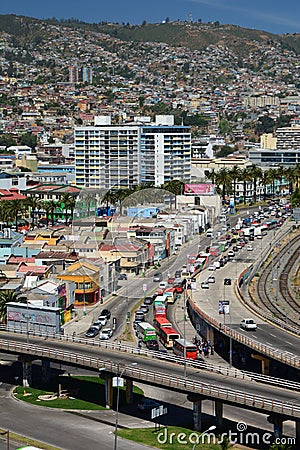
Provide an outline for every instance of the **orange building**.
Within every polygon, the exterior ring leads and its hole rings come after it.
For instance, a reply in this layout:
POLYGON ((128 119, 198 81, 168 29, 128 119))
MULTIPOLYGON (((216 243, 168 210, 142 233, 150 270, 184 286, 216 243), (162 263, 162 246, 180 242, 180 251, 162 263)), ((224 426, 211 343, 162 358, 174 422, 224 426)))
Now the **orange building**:
POLYGON ((87 306, 92 305, 96 303, 100 300, 100 274, 101 268, 85 260, 81 260, 70 265, 62 274, 56 276, 62 280, 75 282, 75 299, 74 306, 87 306))

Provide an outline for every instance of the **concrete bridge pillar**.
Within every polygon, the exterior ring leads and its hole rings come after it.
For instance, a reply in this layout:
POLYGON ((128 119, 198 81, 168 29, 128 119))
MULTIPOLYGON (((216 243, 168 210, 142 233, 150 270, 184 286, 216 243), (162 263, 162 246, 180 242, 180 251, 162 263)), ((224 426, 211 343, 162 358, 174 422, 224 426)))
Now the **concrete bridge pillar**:
POLYGON ((295 423, 296 433, 296 443, 298 443, 299 445, 300 441, 300 421, 296 421, 295 423))
POLYGON ((276 438, 280 438, 282 436, 283 430, 283 424, 284 420, 282 416, 278 414, 274 414, 270 416, 267 419, 269 423, 273 424, 274 433, 274 437, 276 438))
POLYGON ((105 396, 106 408, 108 408, 108 409, 113 407, 113 393, 112 378, 112 374, 105 373, 105 377, 104 375, 105 381, 105 396))
POLYGON ((22 355, 18 357, 18 359, 21 363, 22 361, 22 372, 23 386, 24 388, 28 388, 32 383, 32 364, 33 358, 31 357, 27 357, 26 355, 22 355))
POLYGON ((217 427, 222 426, 223 424, 223 403, 219 401, 216 401, 214 402, 215 406, 215 423, 217 427))
POLYGON ((269 375, 270 369, 270 363, 269 359, 261 355, 253 354, 251 354, 251 357, 254 359, 260 360, 261 361, 261 365, 262 371, 260 372, 264 375, 269 375))
POLYGON ((126 378, 126 403, 128 404, 132 404, 133 400, 133 383, 131 379, 126 378))
POLYGON ((23 386, 24 388, 28 388, 32 383, 32 361, 24 360, 22 361, 23 377, 23 386))
POLYGON ((44 384, 48 384, 50 380, 51 367, 50 366, 50 360, 46 359, 42 359, 42 381, 44 384))
POLYGON ((197 431, 201 431, 202 423, 202 400, 197 400, 193 401, 193 413, 194 429, 197 431))

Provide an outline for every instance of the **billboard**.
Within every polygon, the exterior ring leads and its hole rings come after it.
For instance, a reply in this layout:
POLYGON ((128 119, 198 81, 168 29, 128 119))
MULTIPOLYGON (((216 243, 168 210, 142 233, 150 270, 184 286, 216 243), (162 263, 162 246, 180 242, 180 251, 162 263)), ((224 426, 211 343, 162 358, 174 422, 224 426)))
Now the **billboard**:
POLYGON ((228 315, 230 312, 229 308, 229 304, 230 302, 225 300, 221 300, 220 302, 219 300, 219 314, 221 314, 228 315))
POLYGON ((185 184, 184 189, 184 194, 199 195, 214 195, 215 193, 215 185, 214 185, 210 183, 204 183, 200 184, 185 184))
POLYGON ((47 333, 60 333, 60 309, 52 307, 43 307, 28 305, 25 303, 19 303, 11 302, 7 304, 7 324, 9 330, 32 331, 47 333))

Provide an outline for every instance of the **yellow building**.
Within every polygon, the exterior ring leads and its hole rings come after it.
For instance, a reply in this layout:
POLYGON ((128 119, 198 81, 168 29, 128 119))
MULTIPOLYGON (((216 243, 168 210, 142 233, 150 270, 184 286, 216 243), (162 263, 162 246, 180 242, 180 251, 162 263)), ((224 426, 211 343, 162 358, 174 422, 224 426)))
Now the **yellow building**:
POLYGON ((277 140, 276 137, 273 136, 272 133, 264 133, 266 134, 262 134, 260 138, 260 145, 262 149, 276 149, 277 140))
POLYGON ((72 264, 61 274, 57 275, 58 278, 62 280, 75 282, 75 299, 74 306, 86 306, 96 304, 100 299, 100 267, 96 266, 88 261, 82 260, 72 264))

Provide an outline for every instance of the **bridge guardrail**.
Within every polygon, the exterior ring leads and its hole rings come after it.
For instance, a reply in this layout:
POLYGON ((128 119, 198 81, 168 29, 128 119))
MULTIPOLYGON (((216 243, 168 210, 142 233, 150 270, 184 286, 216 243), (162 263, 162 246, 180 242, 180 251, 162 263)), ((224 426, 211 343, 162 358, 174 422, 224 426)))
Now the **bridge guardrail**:
POLYGON ((70 335, 62 335, 58 334, 50 336, 42 333, 33 336, 37 337, 41 337, 45 339, 51 339, 77 343, 81 345, 85 345, 97 346, 103 349, 118 351, 126 353, 138 354, 148 358, 163 359, 169 362, 187 366, 196 369, 208 371, 222 375, 236 378, 254 380, 259 382, 283 387, 287 389, 296 390, 300 391, 300 383, 251 372, 214 364, 204 360, 199 360, 185 359, 177 355, 155 351, 119 343, 117 343, 105 340, 95 339, 92 340, 70 335))
POLYGON ((220 326, 220 323, 215 319, 211 317, 197 306, 193 300, 189 296, 188 303, 193 310, 197 312, 197 314, 216 329, 231 337, 237 341, 255 350, 281 362, 296 368, 300 368, 300 358, 296 355, 285 352, 280 351, 272 347, 254 340, 236 331, 231 329, 225 325, 220 326))
POLYGON ((97 369, 105 368, 109 372, 116 374, 120 374, 120 368, 122 368, 123 375, 140 381, 147 381, 158 385, 162 385, 181 392, 190 393, 224 401, 235 403, 270 412, 277 413, 294 418, 300 418, 300 406, 291 402, 287 402, 270 399, 259 395, 251 394, 241 391, 222 387, 183 378, 155 371, 155 372, 139 368, 119 364, 97 358, 87 356, 77 353, 72 353, 68 351, 46 348, 31 344, 13 342, 6 340, 0 340, 0 348, 4 350, 24 353, 32 355, 50 358, 56 360, 63 361, 82 366, 97 369))

